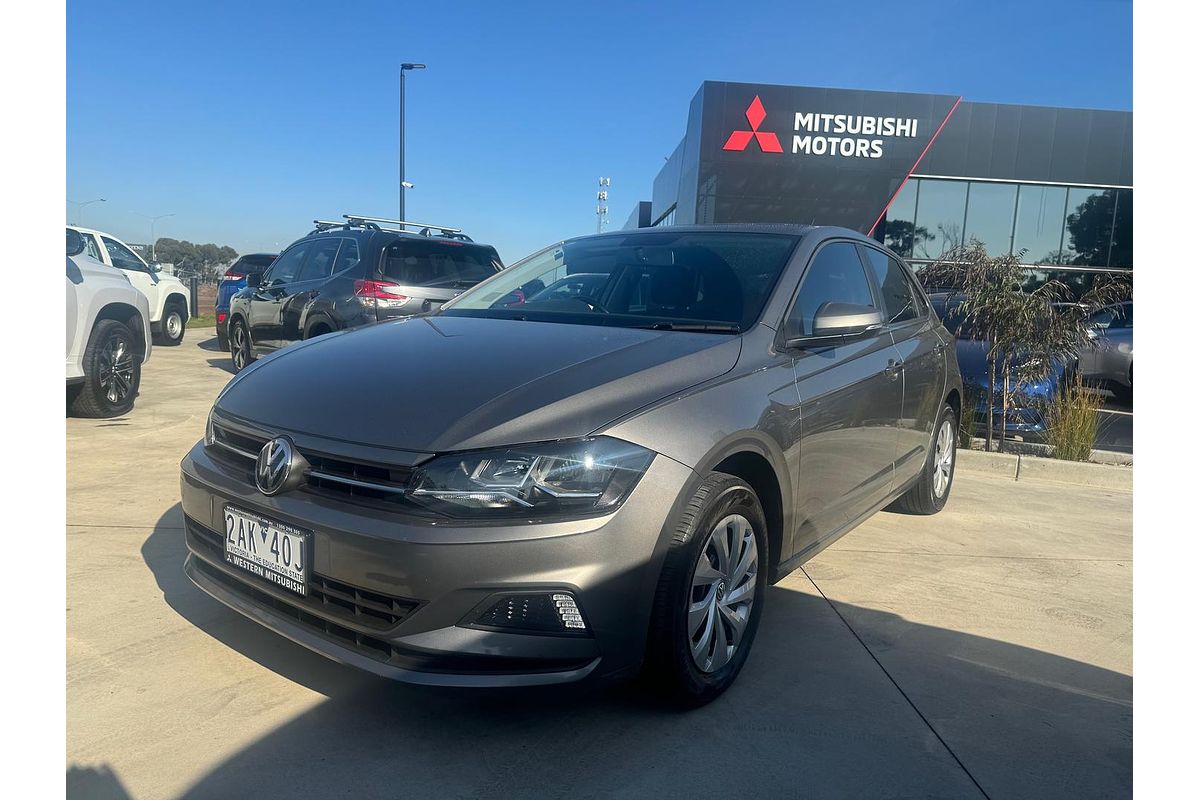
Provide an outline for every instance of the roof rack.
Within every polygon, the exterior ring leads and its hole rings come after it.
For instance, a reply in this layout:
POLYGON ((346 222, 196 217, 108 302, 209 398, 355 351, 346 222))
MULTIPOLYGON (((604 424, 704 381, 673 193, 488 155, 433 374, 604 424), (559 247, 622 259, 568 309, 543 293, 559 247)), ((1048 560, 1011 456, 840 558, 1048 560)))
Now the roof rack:
POLYGON ((388 229, 408 233, 407 228, 419 228, 417 235, 429 237, 435 236, 456 240, 471 242, 473 240, 459 229, 446 226, 356 215, 346 214, 343 221, 313 220, 314 230, 308 235, 313 235, 335 229, 360 229, 376 231, 384 230, 380 223, 388 225, 388 229))
POLYGON ((428 223, 421 223, 359 215, 345 214, 343 216, 349 224, 357 226, 366 226, 375 223, 377 228, 379 223, 395 227, 402 231, 408 228, 419 228, 418 234, 424 236, 433 236, 435 229, 441 237, 466 241, 472 241, 470 237, 464 234, 461 229, 448 226, 428 223))

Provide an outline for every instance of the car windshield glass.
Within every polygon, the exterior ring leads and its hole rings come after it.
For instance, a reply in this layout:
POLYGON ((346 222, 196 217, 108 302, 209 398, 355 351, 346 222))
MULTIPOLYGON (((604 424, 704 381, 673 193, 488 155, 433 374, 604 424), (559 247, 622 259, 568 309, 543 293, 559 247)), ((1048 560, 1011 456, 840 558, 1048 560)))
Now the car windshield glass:
POLYGON ((719 332, 746 330, 757 320, 799 237, 789 235, 724 232, 687 232, 675 230, 582 238, 561 243, 534 254, 446 305, 443 314, 535 319, 573 323, 719 332))
POLYGON ((394 242, 385 249, 383 259, 383 273, 385 277, 402 285, 420 287, 462 289, 468 288, 493 275, 502 268, 495 250, 490 247, 455 241, 401 239, 394 242))
POLYGON ((259 267, 261 268, 269 266, 275 260, 276 256, 264 254, 255 254, 251 255, 242 256, 240 260, 242 266, 247 267, 259 267))

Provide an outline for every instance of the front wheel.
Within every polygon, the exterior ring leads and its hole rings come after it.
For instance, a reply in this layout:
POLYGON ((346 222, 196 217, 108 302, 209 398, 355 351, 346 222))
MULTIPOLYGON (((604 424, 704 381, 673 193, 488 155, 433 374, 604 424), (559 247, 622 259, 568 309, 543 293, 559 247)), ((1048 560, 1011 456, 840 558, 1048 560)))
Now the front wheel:
POLYGON ((233 321, 230 326, 230 350, 235 372, 239 372, 255 360, 248 331, 244 322, 239 319, 233 321))
POLYGON ((929 515, 941 512, 949 496, 953 480, 956 460, 956 443, 957 415, 951 406, 945 405, 939 418, 933 440, 933 446, 929 452, 926 462, 918 479, 909 490, 892 504, 888 509, 910 514, 929 515))
POLYGON ((733 683, 749 655, 761 613, 766 590, 768 549, 765 517, 754 489, 737 477, 715 472, 702 483, 678 519, 657 588, 647 644, 646 676, 682 706, 695 707, 714 700, 733 683))
POLYGON ((85 381, 71 401, 71 409, 78 417, 109 418, 128 413, 132 408, 140 386, 141 356, 135 351, 133 335, 127 326, 117 320, 108 319, 97 322, 84 352, 84 365, 85 381))
POLYGON ((160 340, 162 344, 169 346, 177 346, 183 341, 188 316, 186 308, 178 303, 171 303, 165 308, 161 326, 161 333, 160 340))

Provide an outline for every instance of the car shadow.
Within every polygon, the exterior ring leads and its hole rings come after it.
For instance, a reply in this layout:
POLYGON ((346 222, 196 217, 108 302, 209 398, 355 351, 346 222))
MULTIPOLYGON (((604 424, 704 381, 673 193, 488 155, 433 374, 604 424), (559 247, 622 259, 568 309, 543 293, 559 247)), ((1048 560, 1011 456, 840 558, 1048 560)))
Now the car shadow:
POLYGON ((236 374, 236 370, 230 357, 227 356, 223 358, 211 358, 207 359, 208 366, 223 370, 232 375, 236 374))
POLYGON ((220 347, 218 338, 214 333, 211 337, 197 343, 200 348, 207 351, 216 352, 225 352, 220 347))
POLYGON ((249 796, 462 797, 707 797, 727 794, 730 786, 743 795, 943 797, 990 796, 1123 797, 1131 793, 1132 677, 1037 650, 908 620, 896 614, 826 600, 798 573, 768 591, 754 651, 737 683, 716 702, 688 713, 672 709, 651 689, 640 685, 510 690, 437 690, 388 682, 327 660, 249 621, 196 589, 181 571, 186 552, 178 503, 160 521, 140 550, 168 606, 218 642, 293 682, 323 694, 326 699, 237 751, 195 782, 185 798, 249 796))

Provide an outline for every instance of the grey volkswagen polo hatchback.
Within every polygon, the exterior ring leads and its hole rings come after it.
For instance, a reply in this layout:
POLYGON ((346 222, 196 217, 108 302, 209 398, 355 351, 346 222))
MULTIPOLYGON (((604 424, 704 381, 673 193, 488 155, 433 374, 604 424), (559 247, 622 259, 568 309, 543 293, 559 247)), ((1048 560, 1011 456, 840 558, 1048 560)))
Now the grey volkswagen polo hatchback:
POLYGON ((731 684, 747 659, 771 584, 882 508, 929 515, 942 509, 951 490, 962 389, 951 340, 905 263, 868 237, 840 228, 730 224, 616 232, 556 243, 472 288, 434 314, 321 337, 260 360, 230 381, 212 408, 205 436, 181 462, 189 577, 206 592, 265 626, 333 659, 388 677, 423 684, 482 686, 549 684, 645 673, 685 704, 708 702, 731 684))

